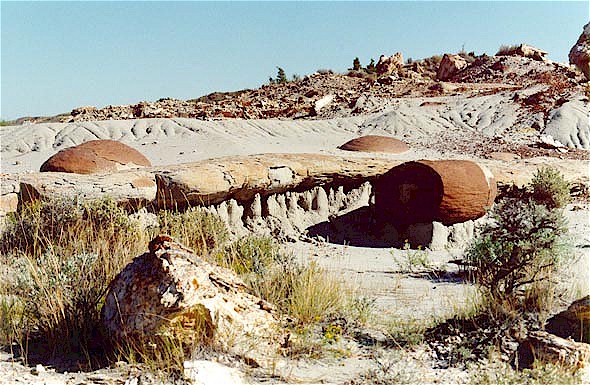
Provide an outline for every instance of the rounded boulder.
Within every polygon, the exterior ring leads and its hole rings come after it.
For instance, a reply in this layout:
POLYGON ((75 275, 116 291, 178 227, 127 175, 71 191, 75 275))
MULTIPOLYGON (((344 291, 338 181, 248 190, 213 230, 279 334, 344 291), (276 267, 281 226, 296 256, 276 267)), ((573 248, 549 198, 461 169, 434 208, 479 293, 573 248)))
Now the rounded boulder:
POLYGON ((390 137, 374 135, 368 135, 353 139, 338 147, 339 149, 348 151, 371 152, 400 153, 405 152, 409 150, 409 146, 405 143, 397 139, 390 137))
POLYGON ((62 172, 82 174, 91 174, 118 171, 118 170, 151 166, 150 161, 138 151, 120 142, 112 140, 93 140, 60 151, 48 159, 40 168, 40 172, 62 172))
POLYGON ((393 168, 379 178, 375 184, 374 193, 376 213, 382 221, 405 225, 435 221, 450 225, 476 219, 485 215, 493 203, 497 192, 494 178, 490 171, 471 161, 457 160, 445 160, 437 161, 422 160, 405 163, 393 168))

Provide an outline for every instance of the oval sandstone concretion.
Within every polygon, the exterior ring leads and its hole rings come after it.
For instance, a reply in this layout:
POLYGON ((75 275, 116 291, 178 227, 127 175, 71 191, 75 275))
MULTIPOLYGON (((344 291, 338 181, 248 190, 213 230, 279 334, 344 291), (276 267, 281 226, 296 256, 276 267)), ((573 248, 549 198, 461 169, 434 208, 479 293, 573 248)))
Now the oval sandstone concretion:
POLYGON ((84 174, 90 174, 114 171, 131 168, 146 167, 152 166, 150 161, 138 151, 120 142, 112 140, 93 140, 81 144, 77 146, 67 148, 50 157, 40 168, 40 172, 62 172, 84 174))
POLYGON ((401 153, 405 152, 409 150, 409 146, 405 143, 397 139, 390 137, 374 135, 368 135, 353 139, 338 147, 339 149, 348 151, 371 152, 401 153))
POLYGON ((493 203, 496 195, 496 184, 491 172, 474 162, 461 160, 443 160, 437 161, 422 160, 413 162, 408 162, 393 168, 379 178, 375 185, 375 204, 376 212, 380 219, 397 224, 407 224, 436 221, 449 225, 479 218, 486 214, 493 203))

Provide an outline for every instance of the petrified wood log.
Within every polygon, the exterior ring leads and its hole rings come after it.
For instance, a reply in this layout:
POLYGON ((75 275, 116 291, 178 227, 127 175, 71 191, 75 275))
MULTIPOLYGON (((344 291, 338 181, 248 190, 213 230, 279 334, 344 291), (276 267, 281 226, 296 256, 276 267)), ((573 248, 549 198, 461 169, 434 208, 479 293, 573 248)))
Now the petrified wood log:
POLYGON ((519 345, 519 365, 524 368, 529 367, 535 360, 557 364, 573 370, 586 366, 590 357, 590 345, 588 344, 562 338, 545 331, 534 331, 529 334, 527 339, 519 345))
POLYGON ((545 328, 547 331, 560 337, 573 339, 574 341, 590 343, 590 295, 589 295, 575 301, 564 311, 557 314, 548 320, 545 328))
POLYGON ((149 251, 137 257, 118 274, 110 284, 101 315, 103 325, 113 341, 149 341, 159 335, 172 335, 182 339, 184 346, 207 344, 214 340, 218 346, 225 347, 232 352, 265 367, 267 357, 277 342, 276 322, 270 304, 249 293, 241 280, 231 271, 209 263, 195 255, 185 247, 175 242, 169 236, 161 235, 150 242, 149 251))

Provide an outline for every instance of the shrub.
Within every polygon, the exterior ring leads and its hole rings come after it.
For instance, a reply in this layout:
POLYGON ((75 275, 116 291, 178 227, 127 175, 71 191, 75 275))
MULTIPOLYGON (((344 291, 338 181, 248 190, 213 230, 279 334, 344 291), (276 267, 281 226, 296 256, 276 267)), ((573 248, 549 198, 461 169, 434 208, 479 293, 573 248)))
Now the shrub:
POLYGON ((522 310, 531 310, 540 311, 548 309, 556 287, 552 277, 557 268, 568 259, 569 254, 562 239, 567 231, 566 221, 560 208, 569 202, 569 185, 558 171, 552 168, 545 167, 537 170, 529 186, 515 198, 505 198, 496 205, 490 214, 492 221, 483 228, 481 233, 468 248, 466 255, 466 262, 475 267, 474 274, 476 282, 484 288, 497 303, 507 300, 522 310))
POLYGON ((361 64, 361 63, 358 57, 355 57, 354 61, 353 59, 353 63, 352 70, 355 71, 360 71, 362 67, 361 64))
POLYGON ((531 197, 536 202, 545 206, 550 209, 565 207, 570 201, 570 188, 569 184, 558 170, 550 167, 543 167, 538 169, 534 175, 531 183, 532 193, 531 197))
POLYGON ((370 73, 374 73, 376 70, 375 60, 372 58, 371 58, 369 63, 366 67, 366 72, 370 73))
POLYGON ((23 314, 25 321, 25 330, 47 341, 56 353, 88 353, 92 343, 93 331, 99 327, 101 302, 108 283, 112 278, 114 272, 105 270, 105 265, 96 254, 80 254, 65 256, 49 252, 37 258, 23 256, 16 261, 17 271, 17 285, 14 291, 24 305, 23 314))
POLYGON ((496 54, 496 56, 505 56, 512 55, 519 47, 519 45, 501 45, 498 50, 496 54))
POLYGON ((497 204, 490 214, 492 221, 483 228, 482 233, 468 248, 465 259, 468 264, 475 267, 474 274, 476 282, 487 290, 496 301, 513 300, 518 296, 522 297, 522 289, 535 287, 539 290, 539 285, 550 284, 552 275, 565 256, 560 239, 567 231, 565 220, 561 212, 549 209, 530 200, 505 199, 497 204))

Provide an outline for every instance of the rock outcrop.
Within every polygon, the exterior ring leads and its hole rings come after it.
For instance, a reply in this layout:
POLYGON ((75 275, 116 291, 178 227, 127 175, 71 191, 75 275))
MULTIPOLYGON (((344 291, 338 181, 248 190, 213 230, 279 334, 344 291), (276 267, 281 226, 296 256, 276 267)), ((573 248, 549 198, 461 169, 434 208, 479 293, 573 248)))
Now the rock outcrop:
POLYGON ((511 47, 510 49, 504 50, 498 54, 504 56, 517 56, 526 57, 538 61, 545 61, 546 59, 547 52, 532 46, 525 44, 519 44, 521 45, 511 47))
POLYGON ((571 49, 568 56, 570 64, 574 64, 584 75, 590 81, 590 22, 584 26, 583 31, 576 43, 571 49))
POLYGON ((471 161, 455 160, 434 161, 422 160, 415 162, 409 162, 393 168, 378 179, 374 187, 375 210, 381 221, 387 221, 401 225, 437 221, 447 225, 473 220, 482 217, 493 204, 496 193, 496 183, 491 173, 486 169, 471 161))
POLYGON ((119 343, 126 341, 140 341, 149 342, 161 333, 181 338, 186 346, 197 346, 213 342, 258 365, 265 367, 271 362, 266 359, 272 355, 277 340, 276 329, 276 320, 272 312, 272 306, 263 300, 248 293, 242 281, 231 271, 208 263, 182 245, 175 242, 168 236, 160 235, 150 242, 148 252, 137 257, 118 274, 110 284, 101 316, 105 329, 113 340, 119 343))
POLYGON ((374 135, 368 135, 353 139, 338 147, 339 149, 349 151, 372 152, 399 153, 405 152, 409 150, 409 146, 405 143, 397 139, 390 137, 374 135))
POLYGON ((147 167, 151 166, 150 161, 138 151, 118 141, 110 140, 92 140, 73 147, 70 147, 60 151, 48 159, 40 168, 40 172, 61 172, 83 174, 89 174, 111 172, 132 168, 147 167))
POLYGON ((437 71, 436 78, 443 81, 450 79, 454 75, 467 67, 467 61, 460 56, 456 55, 445 54, 442 59, 439 66, 437 71))
POLYGON ((384 56, 386 55, 381 55, 377 64, 375 68, 378 75, 381 76, 386 76, 396 71, 404 66, 403 58, 402 53, 398 52, 390 57, 384 56))

